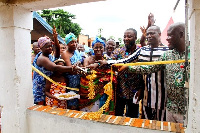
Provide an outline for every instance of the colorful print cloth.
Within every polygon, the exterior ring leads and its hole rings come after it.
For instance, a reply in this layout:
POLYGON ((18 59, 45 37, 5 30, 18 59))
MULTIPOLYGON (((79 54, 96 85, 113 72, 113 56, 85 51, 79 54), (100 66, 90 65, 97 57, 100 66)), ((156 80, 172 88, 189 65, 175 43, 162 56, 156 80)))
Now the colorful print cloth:
MULTIPOLYGON (((61 108, 66 109, 67 105, 67 104, 66 100, 62 100, 58 101, 54 99, 50 98, 46 96, 46 105, 53 107, 61 108)), ((64 88, 54 84, 51 84, 51 87, 50 92, 52 95, 66 93, 66 88, 64 88)), ((64 86, 66 86, 66 83, 57 82, 60 84, 64 86)))

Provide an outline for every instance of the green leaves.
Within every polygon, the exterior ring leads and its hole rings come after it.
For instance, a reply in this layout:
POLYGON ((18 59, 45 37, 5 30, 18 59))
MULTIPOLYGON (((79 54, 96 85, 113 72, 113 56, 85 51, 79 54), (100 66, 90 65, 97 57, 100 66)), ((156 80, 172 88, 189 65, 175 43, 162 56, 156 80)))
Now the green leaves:
POLYGON ((82 29, 79 24, 75 23, 72 22, 73 19, 75 19, 75 15, 72 14, 63 10, 64 9, 59 9, 55 10, 42 10, 41 17, 43 17, 49 25, 53 27, 54 24, 56 28, 58 33, 59 33, 62 38, 64 38, 66 34, 70 33, 70 32, 74 33, 78 38, 78 36, 80 33, 82 29))

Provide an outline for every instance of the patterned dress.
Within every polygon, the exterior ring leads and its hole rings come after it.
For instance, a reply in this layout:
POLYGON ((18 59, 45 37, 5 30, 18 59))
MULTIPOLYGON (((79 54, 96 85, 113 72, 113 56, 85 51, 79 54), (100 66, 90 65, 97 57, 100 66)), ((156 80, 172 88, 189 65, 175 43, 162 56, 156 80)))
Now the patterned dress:
MULTIPOLYGON (((62 100, 58 101, 52 98, 50 98, 46 96, 46 105, 53 107, 61 108, 66 109, 67 105, 66 100, 62 100)), ((52 95, 65 93, 66 92, 66 88, 61 87, 52 83, 51 86, 50 92, 52 95)), ((60 84, 64 86, 66 86, 66 83, 57 82, 60 84)))
MULTIPOLYGON (((68 87, 75 88, 80 88, 80 75, 76 74, 78 75, 72 75, 68 73, 66 73, 66 78, 67 78, 69 82, 68 83, 68 87)), ((67 107, 70 109, 78 109, 78 99, 74 99, 70 100, 67 100, 67 107)), ((75 50, 74 54, 70 59, 72 65, 76 63, 77 62, 82 60, 82 58, 78 51, 76 50, 75 50)), ((77 93, 79 92, 75 91, 73 92, 77 93)))
MULTIPOLYGON (((46 81, 44 77, 40 75, 36 72, 34 70, 33 75, 33 89, 34 103, 37 104, 39 102, 45 102, 45 92, 44 94, 45 85, 46 81)), ((52 74, 52 72, 47 70, 43 67, 40 67, 36 64, 38 57, 43 53, 41 52, 37 54, 33 62, 33 66, 35 67, 43 73, 48 76, 51 76, 52 74)), ((53 56, 51 55, 49 55, 49 60, 53 62, 54 60, 53 56)))
MULTIPOLYGON (((103 93, 105 92, 104 91, 103 87, 110 81, 110 69, 103 67, 105 68, 98 68, 96 69, 97 73, 96 72, 97 77, 93 80, 95 94, 94 99, 88 99, 88 95, 89 93, 88 88, 89 80, 85 77, 81 77, 81 80, 79 93, 81 97, 79 101, 79 107, 82 111, 91 112, 98 111, 98 109, 102 107, 107 99, 107 95, 103 93)), ((109 114, 113 114, 114 108, 114 95, 113 93, 113 97, 111 101, 110 102, 110 107, 105 113, 109 114)), ((116 85, 116 79, 117 78, 113 77, 113 85, 116 85)))
MULTIPOLYGON (((125 69, 118 73, 117 78, 118 84, 117 82, 116 97, 116 107, 115 114, 119 116, 123 116, 125 105, 126 107, 126 116, 134 118, 137 118, 138 116, 138 111, 139 105, 133 103, 133 98, 137 91, 138 92, 141 88, 143 91, 144 87, 144 83, 143 76, 139 74, 131 73, 126 69, 125 69)), ((115 50, 112 55, 112 59, 117 59, 115 60, 108 60, 108 64, 116 63, 119 61, 117 60, 121 61, 121 63, 131 62, 137 60, 140 53, 140 49, 136 49, 133 54, 126 51, 126 47, 124 46, 125 47, 115 49, 115 50)))

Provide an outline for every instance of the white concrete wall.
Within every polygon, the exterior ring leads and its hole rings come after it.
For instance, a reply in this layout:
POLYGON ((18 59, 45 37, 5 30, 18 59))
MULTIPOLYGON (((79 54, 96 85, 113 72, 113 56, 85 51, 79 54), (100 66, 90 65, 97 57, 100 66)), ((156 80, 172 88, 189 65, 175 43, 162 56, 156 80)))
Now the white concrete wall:
POLYGON ((200 39, 200 1, 198 0, 190 0, 189 3, 190 10, 189 14, 190 18, 190 39, 191 51, 190 49, 191 55, 191 60, 190 77, 190 81, 189 100, 189 118, 187 131, 188 133, 193 132, 195 133, 200 132, 200 87, 199 89, 200 84, 199 80, 200 80, 200 39))
MULTIPOLYGON (((64 117, 62 116, 57 116, 40 112, 28 111, 28 115, 26 118, 26 108, 32 105, 33 101, 32 95, 31 68, 30 64, 31 60, 30 56, 31 52, 30 44, 31 42, 30 32, 32 28, 32 15, 31 10, 36 10, 53 7, 68 5, 71 1, 57 0, 40 0, 40 1, 14 5, 5 5, 0 2, 0 41, 1 39, 0 48, 0 55, 1 59, 0 68, 0 103, 3 107, 2 112, 2 133, 24 133, 31 132, 29 133, 42 132, 42 133, 49 132, 97 132, 126 132, 160 132, 155 130, 147 130, 138 128, 107 124, 64 117), (57 129, 61 127, 64 128, 59 131, 57 129), (75 130, 71 129, 75 128, 75 130)), ((199 88, 200 84, 199 80, 200 74, 200 45, 200 0, 190 0, 190 8, 191 12, 190 25, 191 32, 190 36, 191 42, 191 68, 190 91, 189 114, 189 119, 187 131, 188 133, 193 132, 200 132, 200 97, 199 99, 200 93, 199 88)), ((80 3, 83 1, 76 0, 72 3, 80 3)), ((83 0, 86 1, 98 1, 96 0, 83 0)))
POLYGON ((32 13, 23 8, 15 6, 3 5, 0 8, 0 41, 1 39, 0 48, 0 55, 1 59, 0 68, 0 105, 3 106, 2 113, 2 133, 23 133, 27 132, 26 112, 26 108, 33 104, 32 92, 31 67, 30 65, 31 61, 31 46, 30 48, 31 39, 30 32, 32 28, 32 13))
POLYGON ((68 117, 55 115, 47 113, 29 110, 28 109, 27 114, 28 124, 29 128, 28 132, 31 133, 145 133, 143 132, 154 133, 163 132, 165 131, 154 130, 150 130, 142 128, 138 128, 134 127, 117 125, 101 123, 101 122, 92 121, 79 119, 71 118, 68 117))

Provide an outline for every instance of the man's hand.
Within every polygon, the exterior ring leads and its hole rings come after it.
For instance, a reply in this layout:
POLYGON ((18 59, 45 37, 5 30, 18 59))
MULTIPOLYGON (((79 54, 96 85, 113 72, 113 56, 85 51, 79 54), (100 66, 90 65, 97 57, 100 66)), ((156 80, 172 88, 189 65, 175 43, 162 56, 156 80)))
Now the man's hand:
POLYGON ((124 70, 129 68, 128 67, 128 66, 123 66, 117 70, 120 72, 124 70))
POLYGON ((142 32, 144 37, 146 37, 146 28, 144 26, 140 26, 141 32, 142 32))
POLYGON ((148 17, 148 27, 152 26, 153 24, 154 26, 155 21, 154 16, 151 12, 148 17))

